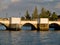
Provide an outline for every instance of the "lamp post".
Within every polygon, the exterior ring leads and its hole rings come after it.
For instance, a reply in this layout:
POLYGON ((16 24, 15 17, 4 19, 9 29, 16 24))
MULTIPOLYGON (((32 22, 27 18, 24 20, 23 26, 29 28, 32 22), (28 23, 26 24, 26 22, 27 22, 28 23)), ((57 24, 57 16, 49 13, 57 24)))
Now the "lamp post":
POLYGON ((38 16, 37 23, 38 21, 37 25, 37 29, 39 32, 40 28, 40 18, 38 14, 38 16))
POLYGON ((20 14, 21 14, 19 11, 19 16, 20 18, 20 14))
POLYGON ((8 15, 8 14, 7 12, 6 15, 6 19, 8 15))
POLYGON ((8 13, 6 13, 6 20, 8 20, 8 13))

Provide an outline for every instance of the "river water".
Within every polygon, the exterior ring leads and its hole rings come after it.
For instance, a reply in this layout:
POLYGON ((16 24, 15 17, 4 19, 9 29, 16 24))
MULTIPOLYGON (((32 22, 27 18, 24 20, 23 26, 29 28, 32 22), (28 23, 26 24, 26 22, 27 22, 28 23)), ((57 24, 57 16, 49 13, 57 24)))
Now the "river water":
POLYGON ((60 45, 60 31, 25 31, 21 30, 23 31, 0 31, 0 45, 60 45))

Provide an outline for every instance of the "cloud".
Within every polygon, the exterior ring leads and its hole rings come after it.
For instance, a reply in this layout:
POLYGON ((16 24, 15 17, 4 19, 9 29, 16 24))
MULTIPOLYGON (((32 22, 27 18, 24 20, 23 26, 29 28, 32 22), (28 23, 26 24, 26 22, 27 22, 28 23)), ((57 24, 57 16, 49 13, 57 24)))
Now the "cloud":
POLYGON ((9 4, 9 1, 7 0, 0 0, 0 10, 7 9, 9 4))
POLYGON ((13 1, 13 3, 21 1, 22 0, 11 0, 12 3, 13 1))
MULTIPOLYGON (((58 9, 54 9, 54 7, 57 8, 59 8, 60 6, 59 7, 60 3, 59 0, 0 0, 0 9, 3 9, 2 12, 1 14, 0 12, 0 15, 5 15, 3 13, 4 11, 4 13, 7 12, 9 16, 19 16, 19 12, 22 14, 20 16, 24 15, 26 10, 28 9, 30 14, 32 14, 32 10, 33 11, 35 6, 39 7, 38 8, 39 14, 42 7, 43 7, 49 10, 54 11, 58 9), (58 4, 58 2, 59 2, 59 3, 58 4), (57 4, 56 5, 56 3, 57 3, 57 4), (7 10, 4 10, 5 9, 7 10)), ((57 12, 59 12, 58 10, 57 12)), ((0 11, 1 11, 2 10, 0 10, 0 11)), ((5 16, 3 16, 3 17, 4 17, 5 16)))
POLYGON ((46 2, 50 1, 51 2, 55 0, 42 0, 44 1, 48 1, 46 2))
POLYGON ((0 10, 7 9, 8 7, 8 5, 2 5, 0 8, 0 10))
POLYGON ((38 2, 43 2, 41 3, 46 2, 53 2, 55 0, 31 0, 29 1, 38 2))
POLYGON ((58 2, 55 7, 55 8, 60 9, 60 2, 58 2))

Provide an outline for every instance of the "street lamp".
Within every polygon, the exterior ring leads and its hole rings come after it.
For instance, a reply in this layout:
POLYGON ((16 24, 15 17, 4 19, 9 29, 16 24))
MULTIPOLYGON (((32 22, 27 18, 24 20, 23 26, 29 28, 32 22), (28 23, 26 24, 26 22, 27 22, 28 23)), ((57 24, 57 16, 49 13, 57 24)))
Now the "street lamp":
POLYGON ((7 12, 6 15, 6 19, 8 15, 8 14, 7 12))

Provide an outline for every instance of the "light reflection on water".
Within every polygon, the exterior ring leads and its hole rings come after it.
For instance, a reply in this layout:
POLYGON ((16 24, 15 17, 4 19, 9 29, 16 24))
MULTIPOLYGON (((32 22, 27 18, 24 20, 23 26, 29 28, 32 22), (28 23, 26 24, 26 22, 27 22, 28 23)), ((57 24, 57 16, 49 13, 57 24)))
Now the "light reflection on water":
MULTIPOLYGON (((21 27, 21 30, 32 30, 32 27, 30 26, 25 26, 21 27)), ((2 25, 0 25, 0 30, 6 30, 6 27, 2 25)), ((49 28, 49 30, 54 30, 54 28, 49 28)), ((35 29, 34 28, 34 30, 35 30, 35 29)))
POLYGON ((60 31, 37 31, 39 32, 35 31, 0 31, 0 45, 60 45, 60 31))
POLYGON ((20 29, 25 30, 31 30, 31 26, 24 26, 20 29))
POLYGON ((6 30, 6 27, 2 25, 0 25, 0 30, 6 30))

